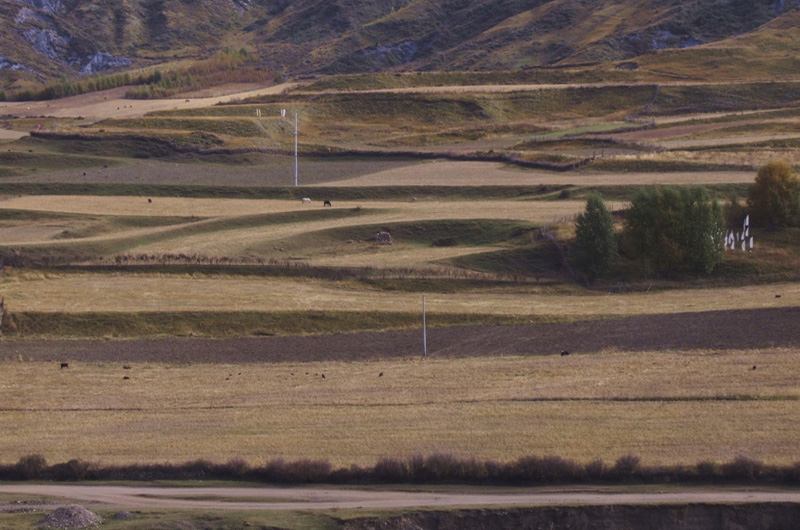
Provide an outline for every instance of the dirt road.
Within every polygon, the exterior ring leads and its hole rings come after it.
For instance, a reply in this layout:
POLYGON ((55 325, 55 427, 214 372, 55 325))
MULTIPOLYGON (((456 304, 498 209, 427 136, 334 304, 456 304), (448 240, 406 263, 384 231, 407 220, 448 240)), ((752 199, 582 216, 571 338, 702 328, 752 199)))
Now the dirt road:
POLYGON ((217 104, 257 96, 279 94, 296 86, 293 82, 269 87, 210 97, 140 100, 126 99, 125 94, 131 87, 122 87, 99 92, 94 92, 52 101, 8 102, 0 102, 0 114, 15 116, 49 116, 61 118, 80 117, 90 120, 96 120, 110 118, 131 118, 144 116, 146 113, 161 110, 188 109, 210 107, 217 104))
POLYGON ((786 503, 800 503, 800 491, 742 491, 721 489, 691 490, 648 493, 636 492, 628 493, 593 491, 500 492, 460 492, 452 493, 430 492, 412 492, 392 490, 361 490, 345 488, 289 488, 269 486, 261 487, 143 487, 70 485, 0 484, 0 494, 54 497, 87 504, 99 504, 105 507, 124 508, 269 510, 356 509, 384 509, 438 507, 589 505, 673 504, 786 503))

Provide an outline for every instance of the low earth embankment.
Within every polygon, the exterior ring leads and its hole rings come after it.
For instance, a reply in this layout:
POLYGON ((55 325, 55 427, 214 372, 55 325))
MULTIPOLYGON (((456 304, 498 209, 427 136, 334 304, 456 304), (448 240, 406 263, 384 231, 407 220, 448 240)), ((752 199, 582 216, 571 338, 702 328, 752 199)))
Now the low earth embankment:
POLYGON ((484 510, 431 511, 406 514, 388 518, 376 518, 356 519, 344 522, 340 527, 344 530, 402 530, 410 528, 457 528, 461 530, 498 530, 510 528, 568 528, 574 530, 604 529, 627 530, 671 530, 677 528, 692 530, 751 528, 769 528, 775 530, 793 530, 800 515, 800 504, 781 504, 707 505, 690 504, 673 506, 639 506, 628 505, 549 507, 484 510))

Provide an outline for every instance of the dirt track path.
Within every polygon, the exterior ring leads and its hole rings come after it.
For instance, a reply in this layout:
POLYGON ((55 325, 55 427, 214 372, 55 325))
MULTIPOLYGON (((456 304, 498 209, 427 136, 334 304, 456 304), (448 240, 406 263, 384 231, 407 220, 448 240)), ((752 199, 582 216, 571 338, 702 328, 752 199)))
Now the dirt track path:
POLYGON ((52 101, 10 102, 0 102, 0 114, 15 116, 48 116, 64 118, 80 116, 92 120, 111 118, 131 118, 144 116, 146 113, 160 110, 189 109, 209 107, 220 103, 257 96, 279 94, 296 86, 293 82, 268 87, 212 97, 181 98, 142 100, 125 99, 125 93, 131 87, 122 87, 99 92, 94 92, 52 101))
POLYGON ((800 503, 800 491, 759 491, 697 490, 649 493, 562 492, 484 493, 455 493, 360 490, 335 488, 231 487, 147 487, 60 485, 0 485, 0 493, 56 497, 84 503, 99 503, 109 507, 130 508, 264 510, 375 509, 438 507, 586 505, 674 504, 783 503, 800 503))

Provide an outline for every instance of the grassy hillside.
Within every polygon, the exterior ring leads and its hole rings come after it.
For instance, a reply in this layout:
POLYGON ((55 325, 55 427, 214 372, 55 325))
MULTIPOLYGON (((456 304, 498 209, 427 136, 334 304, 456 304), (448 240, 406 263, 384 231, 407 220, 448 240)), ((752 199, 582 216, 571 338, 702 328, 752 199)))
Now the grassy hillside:
MULTIPOLYGON (((435 0, 372 0, 368 2, 307 0, 262 2, 159 0, 128 0, 113 2, 66 0, 54 13, 9 1, 0 6, 0 49, 7 63, 0 70, 3 89, 37 86, 43 81, 75 77, 99 51, 132 63, 110 63, 96 67, 104 73, 178 62, 186 68, 187 62, 209 57, 222 48, 247 49, 271 75, 330 74, 395 70, 434 71, 517 71, 533 67, 598 63, 609 65, 658 50, 690 48, 702 43, 723 42, 734 36, 743 35, 733 47, 744 47, 743 55, 774 55, 775 46, 792 48, 796 2, 786 2, 781 13, 771 0, 752 1, 688 0, 667 3, 660 0, 600 0, 584 4, 566 0, 490 0, 476 3, 435 0)), ((795 63, 789 53, 782 62, 760 68, 784 71, 795 63)), ((704 63, 678 58, 689 71, 703 67, 704 63)))

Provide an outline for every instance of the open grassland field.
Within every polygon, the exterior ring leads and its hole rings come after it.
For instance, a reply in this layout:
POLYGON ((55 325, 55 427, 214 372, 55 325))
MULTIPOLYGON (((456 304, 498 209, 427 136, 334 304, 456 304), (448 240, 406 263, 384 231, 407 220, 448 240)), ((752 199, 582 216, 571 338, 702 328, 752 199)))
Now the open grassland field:
POLYGON ((393 168, 370 174, 330 183, 331 186, 425 186, 439 183, 451 186, 477 186, 490 184, 500 186, 541 185, 566 186, 643 186, 657 184, 661 185, 751 183, 754 177, 751 171, 656 172, 606 172, 587 170, 566 173, 540 170, 527 170, 496 163, 482 162, 435 161, 393 168))
POLYGON ((401 201, 334 201, 335 207, 321 207, 323 196, 308 204, 299 201, 215 199, 198 199, 119 197, 31 196, 8 198, 2 202, 8 209, 5 221, 0 221, 0 232, 4 232, 8 248, 26 248, 40 252, 74 251, 108 257, 121 253, 157 255, 174 254, 289 260, 314 265, 401 267, 430 266, 444 260, 477 252, 495 251, 530 241, 536 228, 576 214, 583 207, 580 201, 471 200, 461 201, 407 200, 401 201), (394 245, 375 245, 376 232, 389 230, 396 240, 394 245))
MULTIPOLYGON (((243 277, 220 275, 100 273, 35 273, 5 276, 1 285, 13 312, 81 312, 196 311, 216 312, 255 311, 297 311, 414 312, 420 310, 420 294, 402 289, 383 288, 357 282, 302 279, 243 277)), ((794 283, 624 293, 586 292, 575 287, 520 285, 464 288, 452 293, 427 293, 428 311, 443 313, 546 317, 595 318, 641 314, 657 314, 747 308, 793 307, 800 305, 800 285, 794 283)))
MULTIPOLYGON (((334 201, 335 207, 284 200, 49 195, 43 196, 9 196, 0 201, 0 234, 7 266, 0 276, 0 286, 12 312, 18 338, 187 335, 286 334, 416 327, 421 293, 428 293, 428 310, 442 318, 433 325, 518 323, 601 318, 637 314, 674 313, 744 308, 790 307, 799 305, 796 280, 798 257, 797 230, 759 231, 756 253, 727 252, 718 272, 682 290, 683 285, 641 278, 638 285, 609 284, 607 289, 588 291, 578 286, 565 270, 556 248, 541 236, 540 227, 554 228, 570 238, 569 222, 583 207, 583 201, 564 199, 334 201), (293 325, 309 313, 329 315, 324 326, 293 325), (374 241, 378 232, 390 231, 395 243, 381 246, 374 241), (258 325, 258 318, 268 318, 269 325, 258 325), (163 326, 153 324, 160 313, 163 326), (142 320, 136 314, 154 315, 142 320)), ((636 265, 620 261, 613 273, 619 278, 636 277, 636 265)), ((612 211, 625 206, 625 201, 611 202, 612 211)))
MULTIPOLYGON (((257 99, 237 99, 230 95, 225 105, 213 98, 170 101, 179 109, 147 114, 159 106, 149 101, 139 108, 110 91, 103 103, 112 107, 93 120, 55 117, 55 108, 78 110, 89 104, 89 95, 36 105, 54 105, 53 114, 45 107, 30 117, 7 115, 1 125, 19 131, 42 129, 36 137, 10 142, 0 152, 0 173, 10 182, 50 183, 54 182, 258 186, 284 186, 292 184, 293 122, 280 118, 281 108, 300 112, 301 185, 345 182, 351 185, 393 185, 404 182, 391 171, 413 169, 421 157, 487 157, 519 166, 510 172, 498 164, 475 167, 464 163, 463 176, 449 182, 453 187, 477 180, 486 185, 511 185, 559 182, 574 175, 578 186, 586 169, 608 176, 611 185, 626 177, 628 184, 662 183, 641 173, 693 172, 698 182, 720 182, 720 171, 728 172, 733 183, 742 171, 752 171, 770 159, 783 158, 797 164, 800 135, 796 119, 800 85, 794 82, 721 85, 701 83, 521 87, 511 92, 491 86, 475 86, 472 91, 404 92, 327 92, 315 94, 276 90, 257 99), (570 170, 567 174, 541 173, 547 167, 570 170), (128 112, 118 117, 114 105, 128 112), (700 174, 712 171, 707 180, 700 174)), ((425 168, 415 182, 437 185, 448 181, 447 169, 425 168)))
MULTIPOLYGON (((715 197, 742 202, 759 166, 778 157, 800 166, 800 82, 792 76, 749 78, 734 64, 740 60, 762 74, 773 67, 754 63, 751 44, 743 40, 741 49, 705 47, 692 52, 699 66, 671 52, 659 54, 669 68, 658 69, 649 56, 630 72, 602 66, 515 74, 431 74, 321 78, 311 83, 147 101, 124 100, 124 88, 49 102, 0 103, 0 291, 7 305, 0 345, 0 462, 39 452, 53 463, 77 458, 104 463, 211 461, 321 458, 338 465, 373 465, 378 458, 445 452, 460 457, 507 460, 530 454, 553 454, 583 462, 635 454, 647 465, 726 461, 741 455, 777 464, 796 462, 800 389, 797 385, 800 230, 755 230, 754 252, 728 252, 713 275, 651 279, 624 255, 595 289, 585 289, 570 273, 549 234, 568 247, 589 191, 602 191, 619 230, 628 201, 640 186, 704 184, 715 197), (421 295, 425 294, 430 356, 421 360, 421 295), (299 187, 293 187, 294 111, 299 115, 299 187), (377 245, 378 232, 391 232, 393 245, 377 245), (700 70, 717 61, 719 77, 700 70)), ((796 47, 783 33, 772 44, 790 52, 796 47)))
POLYGON ((79 457, 109 463, 181 461, 200 458, 218 461, 234 455, 256 464, 272 458, 325 458, 336 464, 373 464, 379 457, 448 452, 458 456, 505 460, 525 454, 553 454, 582 461, 600 458, 611 461, 628 452, 639 455, 646 464, 692 463, 704 460, 723 461, 744 454, 772 463, 789 463, 795 460, 800 389, 793 375, 799 368, 795 349, 755 349, 618 352, 611 350, 589 355, 526 357, 511 356, 456 359, 416 358, 372 361, 263 364, 182 364, 138 363, 124 371, 120 362, 77 362, 60 371, 55 363, 5 361, 0 363, 2 407, 0 445, 5 460, 13 461, 24 454, 39 453, 54 462, 79 457))

